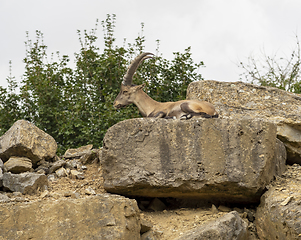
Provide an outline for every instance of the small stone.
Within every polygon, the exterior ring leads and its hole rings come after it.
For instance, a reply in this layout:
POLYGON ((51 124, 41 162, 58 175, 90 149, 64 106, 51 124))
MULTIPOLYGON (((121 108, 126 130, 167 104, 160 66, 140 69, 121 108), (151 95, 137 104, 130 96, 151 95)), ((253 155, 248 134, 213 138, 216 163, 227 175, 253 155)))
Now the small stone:
POLYGON ((91 144, 89 145, 83 146, 79 148, 75 149, 68 149, 65 153, 63 157, 66 158, 74 158, 83 156, 85 154, 90 151, 93 147, 93 145, 91 144))
POLYGON ((76 167, 76 169, 79 171, 83 169, 81 167, 83 166, 81 164, 77 164, 76 167))
POLYGON ((255 215, 254 217, 255 214, 250 210, 246 208, 244 208, 244 212, 247 213, 247 219, 251 222, 253 222, 255 219, 255 215))
POLYGON ((22 193, 20 192, 13 192, 13 196, 17 197, 21 197, 22 195, 22 193))
POLYGON ((159 199, 158 198, 154 198, 151 202, 149 206, 148 205, 148 209, 155 211, 164 211, 162 210, 166 209, 166 205, 159 199))
POLYGON ((42 174, 46 174, 46 171, 44 169, 40 169, 35 173, 42 174))
POLYGON ((236 207, 235 208, 234 206, 233 211, 237 211, 239 213, 243 213, 244 212, 243 209, 236 207))
POLYGON ((249 234, 248 227, 247 223, 242 219, 236 211, 231 211, 233 212, 228 213, 221 217, 213 221, 209 221, 206 223, 194 228, 189 230, 185 230, 185 231, 180 237, 176 238, 177 240, 198 239, 234 239, 248 239, 249 234))
POLYGON ((159 231, 157 232, 155 232, 151 230, 152 231, 149 231, 141 235, 141 240, 156 240, 158 239, 159 231))
POLYGON ((3 194, 0 193, 0 203, 7 202, 11 201, 10 200, 10 199, 7 195, 3 194))
POLYGON ((248 213, 247 212, 243 212, 242 217, 242 218, 247 219, 248 215, 248 213))
POLYGON ((49 192, 50 191, 46 190, 45 191, 41 193, 40 197, 43 198, 49 196, 49 192))
POLYGON ((66 172, 65 168, 62 167, 54 172, 57 174, 58 178, 66 177, 67 176, 67 172, 66 172))
POLYGON ((55 175, 53 174, 49 174, 47 177, 49 181, 55 181, 56 179, 55 175))
POLYGON ((222 205, 221 204, 218 208, 219 211, 224 212, 231 212, 231 209, 228 207, 222 205))
POLYGON ((213 214, 219 213, 218 212, 218 210, 214 204, 212 204, 211 210, 213 214))
POLYGON ((153 224, 148 221, 144 220, 146 219, 141 219, 141 228, 140 233, 142 234, 147 232, 151 230, 153 226, 153 224))
POLYGON ((71 192, 69 191, 64 193, 64 197, 69 197, 77 199, 80 198, 80 194, 76 192, 71 192))
POLYGON ((71 179, 84 179, 84 174, 76 170, 71 170, 70 173, 71 179))
POLYGON ((80 163, 78 159, 73 159, 75 160, 72 160, 68 162, 68 166, 70 166, 70 169, 79 169, 77 168, 80 163))
POLYGON ((99 154, 101 150, 99 149, 94 149, 92 150, 91 150, 82 156, 80 157, 80 161, 82 164, 86 164, 94 162, 94 161, 99 159, 99 154))
POLYGON ((57 161, 52 164, 52 165, 49 169, 49 173, 53 173, 58 169, 64 166, 66 163, 64 160, 61 159, 57 161))
POLYGON ((291 196, 287 197, 282 203, 279 204, 282 206, 286 206, 293 198, 293 196, 291 196))
POLYGON ((90 186, 85 190, 85 194, 90 195, 95 195, 96 193, 90 186))
POLYGON ((35 172, 39 173, 38 172, 40 171, 41 174, 43 172, 39 170, 43 170, 44 170, 44 174, 48 173, 49 171, 49 169, 51 165, 51 163, 46 161, 44 159, 42 160, 37 163, 38 167, 35 169, 35 172))

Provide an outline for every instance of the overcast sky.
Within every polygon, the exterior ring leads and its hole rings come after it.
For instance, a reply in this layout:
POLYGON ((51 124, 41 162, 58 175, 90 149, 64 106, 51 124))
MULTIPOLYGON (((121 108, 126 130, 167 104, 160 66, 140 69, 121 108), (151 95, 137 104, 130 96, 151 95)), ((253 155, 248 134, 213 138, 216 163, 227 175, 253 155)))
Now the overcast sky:
MULTIPOLYGON (((19 81, 24 71, 24 66, 26 31, 28 31, 31 39, 35 40, 35 31, 40 29, 44 34, 44 42, 48 47, 49 52, 58 52, 71 56, 71 61, 74 61, 74 52, 79 52, 80 46, 76 30, 92 29, 95 25, 96 19, 105 20, 107 14, 117 14, 115 33, 117 44, 121 47, 124 37, 129 42, 133 42, 140 32, 142 21, 145 25, 146 51, 155 52, 157 38, 161 41, 160 49, 165 58, 172 59, 172 52, 183 52, 185 48, 191 46, 193 59, 197 62, 204 61, 206 67, 199 70, 205 79, 212 79, 222 81, 238 81, 241 70, 236 66, 241 61, 246 61, 246 58, 252 54, 256 56, 264 49, 267 55, 279 54, 288 56, 296 46, 295 34, 300 36, 301 12, 301 0, 185 0, 153 0, 149 1, 139 0, 53 0, 49 1, 39 0, 0 0, 0 86, 7 86, 6 78, 9 74, 9 60, 12 60, 12 73, 19 81)), ((103 45, 103 34, 100 26, 98 34, 99 39, 98 44, 101 49, 103 45)))

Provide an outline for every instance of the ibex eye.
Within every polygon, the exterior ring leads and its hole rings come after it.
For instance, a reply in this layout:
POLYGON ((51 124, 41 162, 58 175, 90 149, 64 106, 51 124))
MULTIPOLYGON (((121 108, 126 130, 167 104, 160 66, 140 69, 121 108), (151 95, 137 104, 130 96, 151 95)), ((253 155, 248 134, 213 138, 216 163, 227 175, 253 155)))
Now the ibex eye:
POLYGON ((123 91, 123 93, 127 93, 129 91, 123 91))

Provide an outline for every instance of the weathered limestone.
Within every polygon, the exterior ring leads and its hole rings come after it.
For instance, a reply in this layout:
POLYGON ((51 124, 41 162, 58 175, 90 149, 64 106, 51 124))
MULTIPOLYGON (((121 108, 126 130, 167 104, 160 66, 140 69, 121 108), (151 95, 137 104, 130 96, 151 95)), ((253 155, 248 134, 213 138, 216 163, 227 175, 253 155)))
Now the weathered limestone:
POLYGON ((288 169, 282 177, 277 179, 268 190, 261 198, 261 202, 256 213, 256 225, 258 236, 262 239, 271 239, 286 240, 301 239, 301 220, 300 216, 301 212, 301 166, 296 164, 292 166, 288 166, 288 169))
POLYGON ((95 196, 77 199, 63 198, 56 200, 43 200, 25 203, 14 203, 0 204, 1 219, 0 224, 0 239, 30 239, 76 239, 127 240, 140 240, 140 223, 139 210, 135 200, 128 199, 120 196, 107 194, 103 194, 95 196))
POLYGON ((31 160, 33 165, 42 160, 49 160, 54 158, 56 153, 57 147, 56 141, 49 135, 37 127, 33 124, 27 121, 23 120, 19 120, 13 124, 13 125, 4 135, 0 137, 0 158, 5 162, 12 156, 28 157, 31 160))
POLYGON ((260 118, 277 124, 277 134, 279 139, 285 144, 287 151, 288 163, 297 163, 301 164, 301 95, 287 92, 276 88, 259 86, 241 82, 225 82, 211 81, 192 82, 187 89, 187 99, 197 99, 209 101, 214 105, 222 118, 227 118, 236 119, 247 116, 255 119, 260 118))
POLYGON ((65 168, 62 167, 57 170, 55 172, 58 177, 59 178, 66 177, 68 174, 65 168))
POLYGON ((5 171, 13 173, 20 173, 29 171, 33 171, 32 167, 32 163, 30 159, 25 157, 17 157, 13 156, 15 157, 10 157, 8 161, 5 162, 4 167, 5 171))
POLYGON ((79 148, 75 149, 68 149, 65 153, 63 157, 66 158, 79 158, 84 155, 92 151, 93 145, 91 144, 89 145, 83 146, 79 148))
POLYGON ((92 144, 84 146, 83 146, 76 149, 68 149, 65 153, 63 157, 63 158, 71 160, 70 159, 78 160, 80 163, 85 164, 87 164, 96 161, 98 162, 100 151, 101 153, 101 149, 93 149, 92 150, 93 146, 92 144))
POLYGON ((182 235, 181 237, 177 238, 177 240, 200 240, 206 239, 237 240, 249 240, 249 235, 247 227, 248 225, 239 215, 236 211, 233 211, 221 217, 214 221, 209 222, 182 235))
POLYGON ((27 172, 19 174, 13 174, 9 172, 3 174, 3 187, 13 192, 20 192, 24 194, 34 194, 38 192, 38 191, 42 191, 46 189, 48 185, 48 181, 46 176, 43 174, 33 173, 27 172))
POLYGON ((64 167, 66 164, 66 162, 62 159, 59 160, 51 164, 50 169, 49 167, 48 171, 50 174, 54 172, 62 167, 64 167))
POLYGON ((3 185, 3 171, 1 167, 0 170, 0 189, 3 185))
POLYGON ((0 203, 3 203, 11 201, 10 200, 10 198, 4 194, 1 194, 0 192, 0 203))
POLYGON ((286 155, 285 148, 281 142, 276 139, 276 126, 269 122, 246 119, 204 119, 183 121, 179 120, 149 119, 133 119, 120 122, 109 129, 104 138, 104 144, 101 163, 103 168, 104 186, 107 191, 128 196, 163 197, 171 197, 180 198, 187 197, 234 202, 257 202, 265 187, 276 175, 284 172, 286 155))

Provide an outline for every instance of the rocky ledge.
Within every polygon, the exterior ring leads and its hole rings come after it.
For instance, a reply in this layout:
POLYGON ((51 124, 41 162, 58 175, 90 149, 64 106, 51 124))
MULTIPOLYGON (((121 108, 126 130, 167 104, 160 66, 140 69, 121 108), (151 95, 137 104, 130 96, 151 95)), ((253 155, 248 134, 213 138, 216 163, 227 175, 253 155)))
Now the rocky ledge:
POLYGON ((271 123, 259 120, 241 119, 201 119, 184 121, 180 120, 150 119, 132 119, 120 122, 109 129, 105 136, 101 162, 103 170, 104 188, 109 192, 133 197, 152 197, 197 198, 202 200, 244 203, 250 204, 258 201, 265 188, 274 178, 285 170, 286 152, 283 143, 276 138, 276 126, 271 123))

